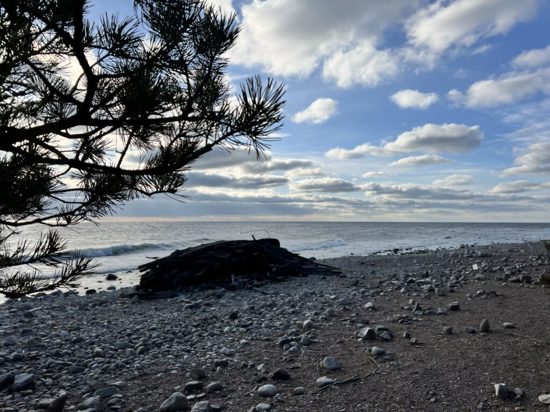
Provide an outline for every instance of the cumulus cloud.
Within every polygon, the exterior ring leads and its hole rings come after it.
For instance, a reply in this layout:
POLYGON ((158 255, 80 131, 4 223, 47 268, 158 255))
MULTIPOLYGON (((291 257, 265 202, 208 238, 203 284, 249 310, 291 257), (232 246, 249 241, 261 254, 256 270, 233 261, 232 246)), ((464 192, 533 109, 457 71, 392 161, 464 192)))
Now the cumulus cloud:
POLYGON ((291 119, 296 123, 309 123, 318 124, 323 123, 330 119, 336 112, 338 103, 336 100, 329 98, 318 98, 302 111, 296 113, 291 119))
POLYGON ((187 187, 218 187, 236 189, 254 189, 269 188, 283 185, 289 182, 286 177, 276 176, 242 176, 238 177, 221 175, 220 174, 200 173, 190 172, 185 176, 188 178, 187 187))
POLYGON ((510 175, 525 174, 550 174, 550 142, 540 142, 529 145, 524 154, 521 155, 515 159, 516 166, 504 170, 504 174, 510 175))
POLYGON ((438 95, 435 93, 423 93, 417 90, 411 89, 404 89, 406 90, 401 90, 392 95, 390 98, 395 104, 401 108, 408 108, 425 109, 434 104, 438 99, 438 95))
POLYGON ((352 183, 343 179, 328 177, 324 177, 322 178, 316 178, 300 180, 291 184, 291 189, 299 191, 330 192, 338 193, 339 192, 348 192, 359 191, 360 188, 352 183))
POLYGON ((412 156, 399 159, 396 161, 391 163, 390 166, 399 167, 414 167, 432 165, 436 164, 449 163, 449 160, 438 155, 421 155, 419 156, 412 156))
POLYGON ((355 47, 349 50, 335 52, 325 63, 323 70, 323 77, 328 80, 332 81, 342 88, 348 88, 356 84, 368 86, 376 86, 395 76, 399 70, 399 63, 400 59, 398 54, 391 50, 380 50, 370 41, 364 41, 355 47))
POLYGON ((376 156, 389 154, 383 147, 375 146, 367 143, 359 145, 352 149, 347 149, 338 147, 330 149, 325 153, 325 156, 332 159, 345 160, 362 158, 366 155, 372 155, 376 156))
POLYGON ((492 188, 489 192, 499 194, 503 193, 507 194, 522 193, 532 191, 543 190, 550 189, 550 182, 543 183, 539 183, 522 180, 516 181, 501 183, 492 188))
MULTIPOLYGON (((356 85, 376 86, 398 75, 405 66, 411 65, 424 69, 433 67, 446 50, 459 47, 475 46, 478 41, 508 32, 514 26, 533 17, 536 13, 538 0, 463 0, 428 2, 424 0, 347 0, 343 3, 330 0, 262 0, 244 4, 241 9, 241 32, 236 45, 228 54, 232 62, 246 66, 261 66, 263 70, 275 75, 290 76, 308 76, 321 67, 323 78, 345 88, 356 85), (384 46, 384 33, 389 28, 396 29, 404 27, 408 42, 389 48, 384 46)), ((482 44, 471 52, 478 53, 487 50, 490 45, 482 44)), ((215 0, 228 4, 228 0, 215 0)))
POLYGON ((368 171, 370 172, 365 172, 362 176, 362 177, 367 178, 373 178, 386 177, 391 175, 386 172, 380 171, 368 171))
POLYGON ((422 9, 410 18, 407 25, 407 33, 409 40, 415 47, 424 48, 437 55, 452 47, 468 47, 474 45, 478 40, 505 33, 517 24, 530 19, 536 14, 538 0, 525 0, 521 1, 513 0, 457 0, 452 2, 444 1, 438 1, 427 7, 422 9))
POLYGON ((455 89, 449 91, 448 97, 452 102, 463 104, 468 107, 476 108, 481 107, 493 107, 501 105, 510 104, 533 96, 539 93, 550 95, 550 68, 542 68, 534 71, 509 72, 495 79, 490 79, 474 82, 464 94, 455 89))
POLYGON ((298 159, 291 159, 289 160, 274 160, 262 161, 248 162, 241 165, 241 169, 246 172, 251 173, 264 173, 274 171, 287 171, 295 169, 303 169, 311 167, 313 165, 313 161, 298 159))
POLYGON ((513 60, 513 65, 520 67, 526 67, 530 68, 544 66, 550 64, 550 44, 546 47, 541 49, 535 49, 524 51, 513 60))
POLYGON ((387 3, 375 0, 348 0, 343 4, 329 0, 266 0, 253 2, 242 6, 242 30, 235 48, 230 53, 231 60, 235 63, 248 66, 259 65, 272 74, 281 75, 308 75, 325 60, 339 53, 352 49, 351 44, 367 43, 373 48, 385 28, 391 24, 399 22, 403 17, 409 14, 420 1, 416 0, 395 0, 387 3))
POLYGON ((366 155, 389 155, 407 152, 418 152, 422 151, 430 153, 467 153, 476 149, 481 143, 483 139, 483 133, 479 126, 469 126, 462 124, 433 124, 429 123, 422 126, 416 127, 399 135, 396 140, 387 143, 381 146, 375 146, 367 143, 359 145, 352 149, 334 148, 327 151, 325 155, 330 158, 342 160, 360 158, 366 155))
POLYGON ((452 174, 443 178, 434 180, 433 183, 434 186, 461 186, 471 184, 473 181, 473 176, 465 174, 452 174))
POLYGON ((306 168, 298 168, 290 170, 285 173, 285 176, 292 178, 310 176, 318 176, 323 174, 321 168, 317 167, 308 167, 306 168))
POLYGON ((419 199, 440 200, 463 200, 475 198, 475 194, 467 191, 447 188, 442 188, 413 184, 387 184, 369 183, 362 186, 369 196, 383 196, 401 198, 419 199))
POLYGON ((467 153, 472 151, 478 147, 483 139, 483 134, 479 126, 469 126, 462 124, 449 123, 447 124, 433 124, 429 123, 422 126, 416 127, 409 131, 400 134, 397 139, 384 145, 384 148, 392 152, 402 152, 425 151, 431 153, 467 153))

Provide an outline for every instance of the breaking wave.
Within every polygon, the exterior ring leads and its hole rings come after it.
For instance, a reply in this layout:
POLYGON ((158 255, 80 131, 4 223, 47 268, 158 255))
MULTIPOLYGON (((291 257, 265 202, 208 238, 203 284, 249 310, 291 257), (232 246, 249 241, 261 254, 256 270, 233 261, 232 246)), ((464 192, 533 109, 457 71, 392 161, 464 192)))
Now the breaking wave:
MULTIPOLYGON (((150 251, 161 250, 163 251, 176 249, 176 245, 172 244, 156 243, 142 243, 138 244, 124 244, 98 248, 87 248, 79 250, 80 256, 93 258, 98 257, 118 256, 150 251)), ((72 251, 68 254, 75 254, 76 251, 72 251)))

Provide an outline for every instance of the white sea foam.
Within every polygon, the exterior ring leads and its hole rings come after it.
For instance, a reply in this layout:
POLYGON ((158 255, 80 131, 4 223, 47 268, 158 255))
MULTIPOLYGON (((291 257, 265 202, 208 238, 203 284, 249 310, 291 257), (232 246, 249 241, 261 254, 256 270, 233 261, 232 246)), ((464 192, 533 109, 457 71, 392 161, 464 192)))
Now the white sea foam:
POLYGON ((175 249, 173 248, 177 245, 166 243, 141 243, 137 244, 123 244, 97 248, 86 248, 78 250, 74 250, 67 252, 69 255, 73 255, 78 252, 80 256, 93 258, 98 257, 118 256, 149 251, 162 250, 162 251, 175 249))

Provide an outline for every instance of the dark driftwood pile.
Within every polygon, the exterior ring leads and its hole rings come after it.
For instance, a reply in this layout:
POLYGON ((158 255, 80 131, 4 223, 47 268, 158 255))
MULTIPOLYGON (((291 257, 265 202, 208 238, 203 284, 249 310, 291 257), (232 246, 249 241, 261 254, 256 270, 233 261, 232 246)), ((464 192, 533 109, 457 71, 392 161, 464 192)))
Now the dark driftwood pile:
POLYGON ((319 274, 323 275, 340 273, 337 269, 323 265, 290 252, 282 247, 277 239, 221 241, 176 251, 168 256, 140 266, 139 270, 143 273, 138 287, 138 291, 171 291, 197 285, 236 284, 262 280, 282 280, 287 277, 304 276, 311 274, 319 274))

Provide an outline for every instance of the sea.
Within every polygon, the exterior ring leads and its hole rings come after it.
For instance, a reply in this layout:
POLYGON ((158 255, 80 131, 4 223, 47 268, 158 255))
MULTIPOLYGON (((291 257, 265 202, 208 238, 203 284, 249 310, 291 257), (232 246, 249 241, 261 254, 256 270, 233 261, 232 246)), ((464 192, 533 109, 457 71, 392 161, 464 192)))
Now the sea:
MULTIPOLYGON (((322 222, 210 222, 155 221, 107 221, 97 224, 85 222, 68 229, 59 229, 61 235, 66 239, 68 254, 78 250, 84 256, 92 257, 97 266, 93 274, 80 281, 78 290, 83 293, 87 288, 104 289, 112 285, 119 287, 136 285, 139 281, 138 266, 154 259, 166 256, 175 250, 181 249, 219 240, 248 239, 268 237, 279 239, 282 247, 306 257, 327 258, 354 255, 364 255, 396 249, 409 250, 448 248, 457 248, 463 245, 485 245, 497 243, 513 243, 550 239, 550 223, 452 223, 322 222), (115 273, 119 279, 115 282, 104 281, 107 273, 115 273)), ((38 233, 34 227, 27 235, 30 239, 37 237, 38 233)))

